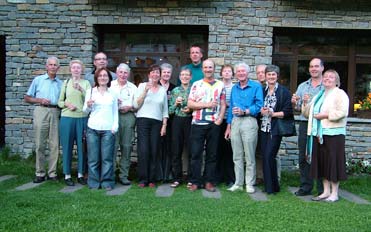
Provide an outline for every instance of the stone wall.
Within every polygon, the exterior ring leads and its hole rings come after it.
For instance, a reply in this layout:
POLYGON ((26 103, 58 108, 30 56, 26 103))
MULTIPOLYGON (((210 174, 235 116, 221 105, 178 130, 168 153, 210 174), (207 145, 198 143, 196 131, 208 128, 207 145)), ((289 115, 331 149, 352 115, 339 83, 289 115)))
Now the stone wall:
MULTIPOLYGON (((180 0, 157 0, 153 1, 141 0, 134 1, 126 0, 25 0, 0 0, 0 35, 6 35, 6 144, 15 152, 27 155, 31 153, 33 149, 32 112, 34 107, 23 102, 23 97, 34 76, 43 73, 45 61, 48 55, 54 55, 60 58, 62 66, 60 73, 63 77, 67 77, 68 71, 67 65, 71 59, 80 58, 87 66, 88 71, 92 66, 92 57, 97 48, 97 39, 94 29, 94 25, 101 24, 146 24, 197 25, 209 25, 209 57, 214 57, 218 65, 225 63, 231 63, 237 60, 243 60, 252 65, 260 63, 272 63, 272 39, 274 27, 300 27, 350 29, 371 29, 371 7, 369 1, 359 0, 350 1, 330 0, 324 4, 318 0, 311 1, 307 0, 298 1, 286 0, 241 0, 237 1, 217 0, 213 1, 209 0, 192 1, 180 0)), ((285 143, 287 157, 295 163, 296 149, 295 139, 289 138, 285 143)), ((355 147, 352 152, 360 152, 359 142, 354 142, 355 147)), ((252 72, 251 77, 256 76, 252 72)), ((351 133, 362 133, 355 131, 351 133)))

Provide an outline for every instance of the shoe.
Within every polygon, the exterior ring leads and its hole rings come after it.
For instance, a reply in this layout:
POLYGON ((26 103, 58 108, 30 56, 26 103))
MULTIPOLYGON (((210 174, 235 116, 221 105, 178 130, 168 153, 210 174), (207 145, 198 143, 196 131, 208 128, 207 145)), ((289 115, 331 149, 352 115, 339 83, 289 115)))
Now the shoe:
POLYGON ((243 187, 242 186, 234 185, 232 186, 226 190, 233 192, 238 191, 242 191, 243 189, 243 187))
POLYGON ((175 188, 176 188, 181 184, 177 181, 173 182, 171 185, 170 183, 170 187, 175 188))
POLYGON ((79 177, 78 179, 77 177, 77 182, 82 185, 86 185, 87 183, 86 179, 83 177, 79 177))
POLYGON ((143 183, 139 183, 138 186, 140 188, 145 188, 147 186, 143 183))
POLYGON ((256 180, 254 186, 261 185, 259 184, 264 184, 264 182, 262 178, 256 178, 256 180))
POLYGON ((67 186, 74 186, 75 185, 72 179, 73 178, 68 178, 64 180, 64 181, 67 186))
POLYGON ((47 180, 54 181, 58 181, 58 177, 56 176, 53 177, 47 176, 47 180))
POLYGON ((311 192, 308 192, 301 189, 300 189, 294 193, 296 196, 304 196, 311 195, 311 192))
POLYGON ((190 188, 192 185, 192 183, 190 182, 187 183, 187 188, 190 188))
POLYGON ((43 176, 36 176, 33 181, 33 183, 41 183, 45 181, 45 177, 43 176))
POLYGON ((114 189, 110 186, 106 186, 105 189, 107 191, 112 191, 114 189))
POLYGON ((227 188, 231 188, 234 184, 234 182, 227 182, 226 184, 227 188))
POLYGON ((215 186, 211 183, 209 182, 207 182, 205 186, 205 190, 211 192, 215 192, 216 190, 215 186))
POLYGON ((197 190, 198 190, 198 186, 196 184, 192 184, 189 188, 188 186, 189 191, 193 192, 197 190))
POLYGON ((323 197, 317 196, 310 199, 313 201, 320 201, 324 200, 328 198, 328 195, 327 197, 323 197))
POLYGON ((153 183, 149 183, 148 187, 149 186, 151 188, 155 188, 157 186, 153 183))
POLYGON ((131 185, 131 182, 130 181, 126 179, 127 180, 120 180, 120 182, 121 184, 126 186, 131 185))
POLYGON ((249 193, 254 193, 255 192, 255 188, 252 186, 246 185, 246 192, 249 193))
POLYGON ((329 197, 324 200, 324 201, 328 203, 334 203, 338 201, 340 199, 338 198, 332 199, 329 197))

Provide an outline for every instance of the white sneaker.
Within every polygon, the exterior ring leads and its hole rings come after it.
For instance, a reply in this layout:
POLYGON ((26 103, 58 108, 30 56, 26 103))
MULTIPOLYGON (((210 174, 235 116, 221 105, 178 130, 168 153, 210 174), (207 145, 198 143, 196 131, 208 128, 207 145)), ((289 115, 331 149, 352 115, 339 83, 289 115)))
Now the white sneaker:
POLYGON ((238 191, 242 191, 243 189, 243 187, 242 186, 234 185, 226 190, 233 192, 238 191))
POLYGON ((249 193, 254 193, 255 192, 255 188, 252 186, 246 185, 246 192, 249 193))

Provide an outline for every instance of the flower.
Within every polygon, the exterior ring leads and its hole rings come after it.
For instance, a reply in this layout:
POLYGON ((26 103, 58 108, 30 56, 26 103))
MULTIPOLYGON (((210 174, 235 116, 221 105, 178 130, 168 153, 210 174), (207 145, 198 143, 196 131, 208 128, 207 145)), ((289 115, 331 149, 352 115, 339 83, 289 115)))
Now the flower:
POLYGON ((361 101, 359 101, 360 106, 359 110, 371 110, 371 91, 366 98, 361 101))

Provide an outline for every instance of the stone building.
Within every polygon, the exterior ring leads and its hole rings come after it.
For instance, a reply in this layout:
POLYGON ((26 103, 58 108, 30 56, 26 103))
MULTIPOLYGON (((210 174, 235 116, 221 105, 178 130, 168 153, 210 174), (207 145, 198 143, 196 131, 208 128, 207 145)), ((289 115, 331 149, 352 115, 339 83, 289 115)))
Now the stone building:
MULTIPOLYGON (((70 60, 78 58, 85 62, 88 72, 92 67, 94 52, 105 51, 109 58, 109 66, 113 71, 120 62, 127 62, 133 69, 132 79, 145 79, 144 70, 149 64, 167 62, 172 63, 175 68, 174 82, 179 67, 189 62, 188 57, 188 49, 191 44, 197 43, 204 47, 206 57, 213 58, 218 65, 244 60, 254 68, 258 64, 274 63, 282 67, 281 82, 294 91, 299 83, 308 78, 308 61, 315 56, 323 58, 326 68, 333 68, 340 72, 342 87, 350 96, 351 104, 350 115, 356 117, 352 107, 371 90, 371 2, 367 0, 304 0, 298 1, 290 0, 152 0, 0 0, 0 131, 0 144, 8 146, 15 152, 27 155, 33 151, 32 106, 23 102, 23 98, 34 76, 43 73, 46 56, 54 55, 60 58, 62 67, 59 72, 64 79, 68 76, 68 64, 70 60)), ((369 144, 371 140, 370 121, 351 118, 349 125, 349 134, 347 138, 347 150, 362 157, 371 158, 369 144)), ((287 138, 283 144, 281 154, 284 158, 283 165, 292 167, 297 162, 296 138, 287 138)), ((253 70, 249 77, 256 78, 253 70)))

